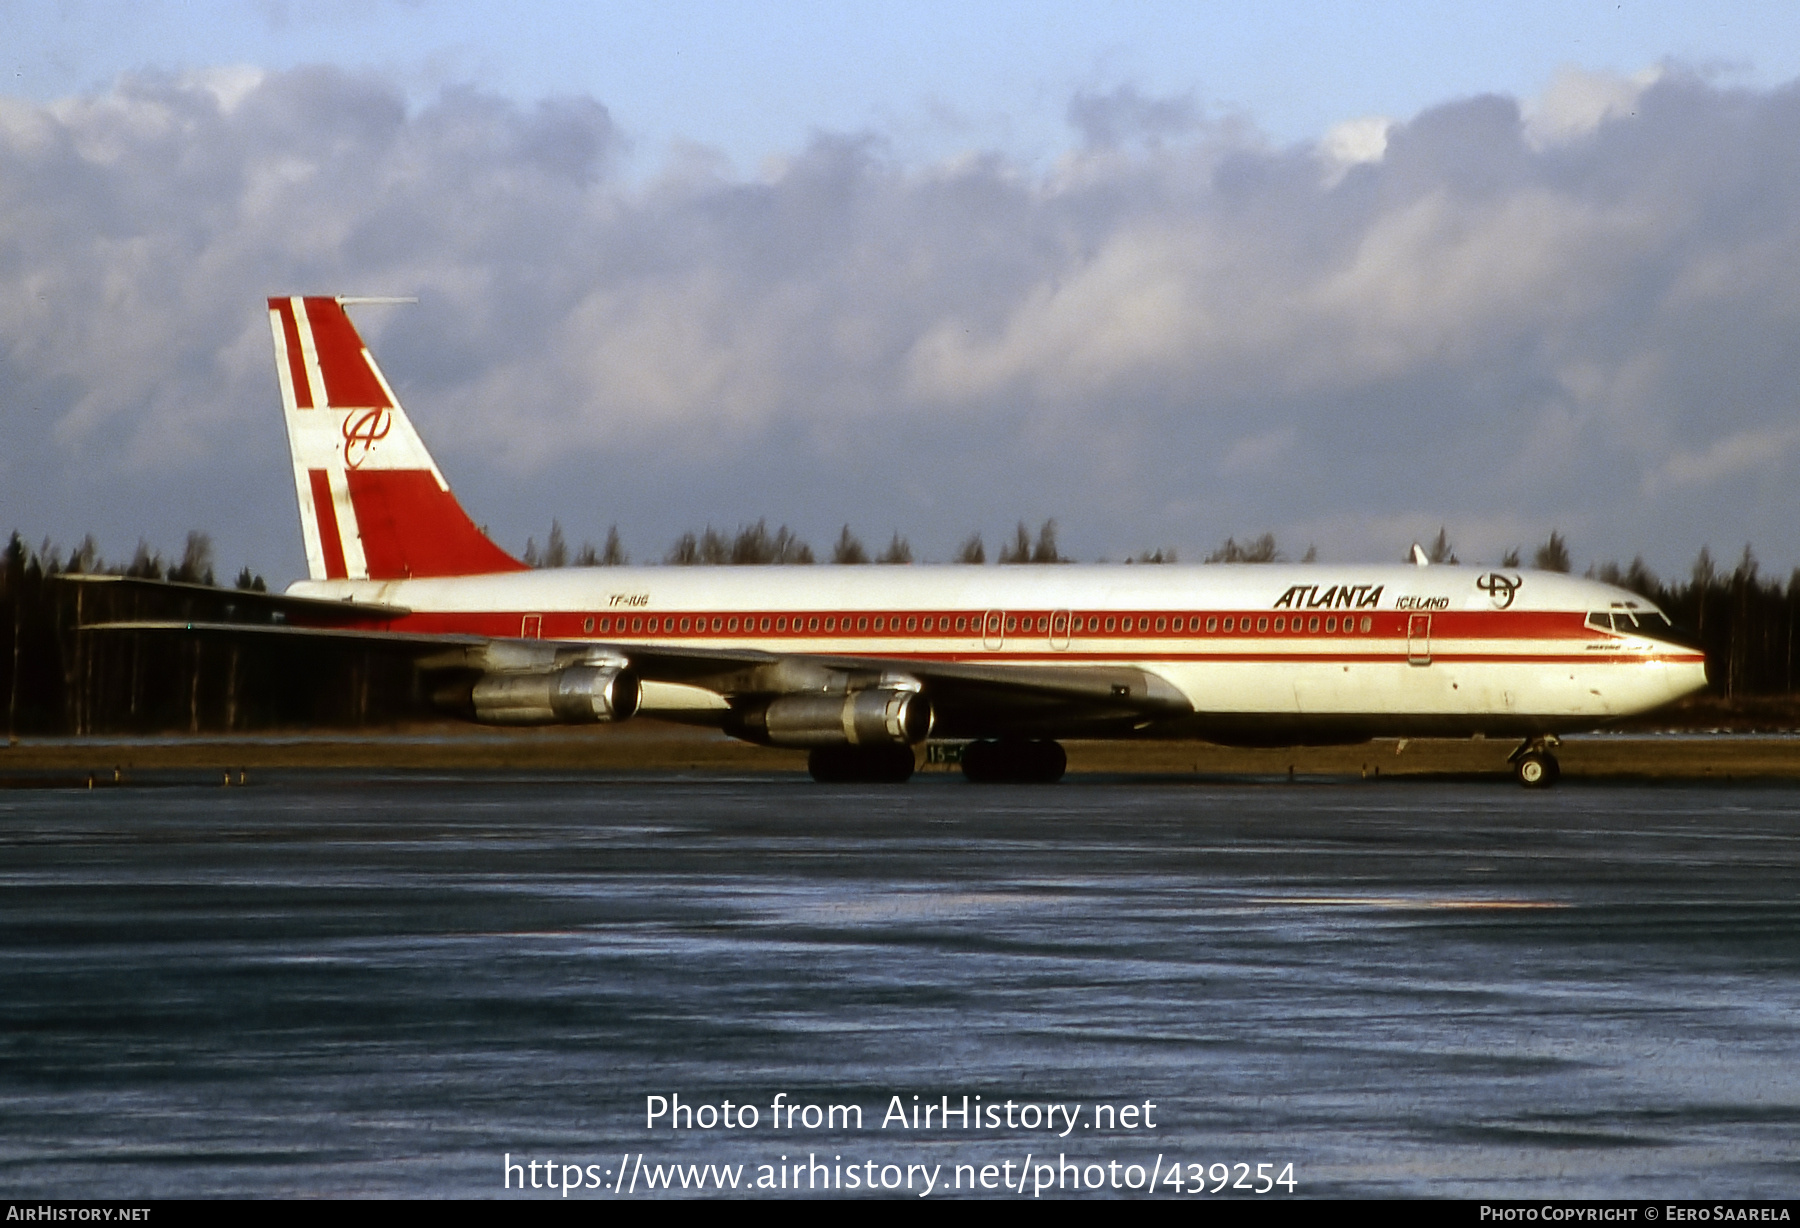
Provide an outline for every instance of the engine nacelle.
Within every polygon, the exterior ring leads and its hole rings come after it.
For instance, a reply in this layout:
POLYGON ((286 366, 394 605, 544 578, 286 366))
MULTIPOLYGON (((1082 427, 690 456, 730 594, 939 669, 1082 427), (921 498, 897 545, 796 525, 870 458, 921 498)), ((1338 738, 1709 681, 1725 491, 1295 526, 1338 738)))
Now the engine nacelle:
POLYGON ((637 710, 641 691, 636 675, 618 667, 577 665, 549 672, 531 673, 491 673, 482 676, 472 687, 470 697, 476 720, 483 723, 513 725, 585 724, 628 720, 637 710))
POLYGON ((873 688, 846 693, 785 695, 775 698, 764 707, 743 713, 739 734, 777 746, 809 748, 851 745, 916 745, 929 736, 935 717, 930 701, 916 691, 873 688))

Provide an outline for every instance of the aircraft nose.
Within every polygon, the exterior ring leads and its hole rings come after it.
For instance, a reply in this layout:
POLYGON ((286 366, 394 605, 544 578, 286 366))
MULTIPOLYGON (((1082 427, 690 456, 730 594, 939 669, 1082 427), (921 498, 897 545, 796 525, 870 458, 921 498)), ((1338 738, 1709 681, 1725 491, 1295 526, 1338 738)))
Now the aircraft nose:
POLYGON ((1708 680, 1704 660, 1684 654, 1683 658, 1665 662, 1665 681, 1670 702, 1707 688, 1708 680))

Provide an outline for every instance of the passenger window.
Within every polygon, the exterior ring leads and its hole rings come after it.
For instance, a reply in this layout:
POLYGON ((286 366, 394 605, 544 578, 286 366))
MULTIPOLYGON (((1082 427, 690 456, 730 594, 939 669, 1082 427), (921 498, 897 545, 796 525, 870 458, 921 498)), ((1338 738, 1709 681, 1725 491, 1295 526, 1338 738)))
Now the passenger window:
POLYGON ((1275 617, 1273 629, 1278 632, 1285 630, 1285 619, 1282 617, 1275 617))
POLYGON ((760 629, 765 632, 770 631, 771 622, 770 617, 764 616, 761 620, 760 629))
POLYGON ((595 619, 591 616, 584 619, 583 627, 585 632, 591 633, 594 629, 595 625, 595 619))
POLYGON ((1369 616, 1364 616, 1361 621, 1361 632, 1366 633, 1371 631, 1373 627, 1373 619, 1369 616))
POLYGON ((1327 633, 1334 633, 1337 628, 1337 619, 1333 616, 1328 616, 1325 621, 1325 629, 1327 633))
POLYGON ((918 621, 916 616, 909 616, 906 621, 905 627, 908 632, 916 631, 918 621))
POLYGON ((1308 620, 1308 632, 1318 632, 1320 625, 1320 620, 1316 615, 1308 620))
POLYGON ((966 616, 958 616, 955 620, 955 631, 966 631, 967 627, 966 616))
POLYGON ((599 625, 599 630, 606 633, 610 628, 610 618, 601 618, 599 625))
POLYGON ((1234 618, 1226 617, 1223 623, 1223 631, 1230 632, 1234 630, 1234 618))
POLYGON ((1269 620, 1265 617, 1257 619, 1257 630, 1260 632, 1267 630, 1269 620))
MULTIPOLYGON (((1205 628, 1207 632, 1215 632, 1217 628, 1217 621, 1216 617, 1207 617, 1205 628)), ((1228 624, 1226 630, 1230 629, 1228 624)))
POLYGON ((1115 619, 1112 617, 1106 617, 1104 624, 1104 629, 1109 632, 1113 631, 1115 628, 1115 619))

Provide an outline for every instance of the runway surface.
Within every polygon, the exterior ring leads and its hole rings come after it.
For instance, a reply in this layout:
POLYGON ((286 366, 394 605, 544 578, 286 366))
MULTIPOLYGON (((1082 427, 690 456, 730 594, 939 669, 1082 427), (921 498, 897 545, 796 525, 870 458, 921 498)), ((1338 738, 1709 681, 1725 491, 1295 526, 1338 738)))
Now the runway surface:
POLYGON ((1210 1199, 1219 1164, 1290 1175, 1299 1195, 1791 1197, 1800 1182, 1800 793, 1790 786, 1569 787, 1533 794, 1503 783, 1157 784, 1089 779, 1046 788, 979 788, 941 777, 898 788, 827 788, 792 779, 305 774, 252 786, 0 792, 0 1180, 10 1197, 253 1195, 519 1195, 530 1163, 596 1197, 661 1195, 652 1182, 774 1179, 845 1184, 849 1167, 879 1187, 891 1169, 938 1199, 1005 1176, 1030 1196, 1060 1155, 1056 1192, 1100 1195, 1142 1193, 1210 1199), (646 1129, 647 1096, 756 1107, 754 1128, 646 1129), (889 1109, 964 1103, 1013 1104, 1012 1129, 897 1125, 889 1109), (860 1106, 862 1128, 772 1124, 777 1095, 785 1105, 860 1106))

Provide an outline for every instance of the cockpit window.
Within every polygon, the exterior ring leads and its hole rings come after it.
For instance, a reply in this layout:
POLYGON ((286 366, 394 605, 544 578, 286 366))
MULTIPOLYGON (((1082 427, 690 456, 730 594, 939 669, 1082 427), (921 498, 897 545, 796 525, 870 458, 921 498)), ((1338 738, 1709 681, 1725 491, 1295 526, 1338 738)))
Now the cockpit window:
POLYGON ((1665 638, 1674 631, 1670 620, 1659 611, 1641 608, 1629 609, 1621 607, 1603 611, 1592 611, 1587 615, 1586 624, 1591 629, 1659 638, 1665 638))

